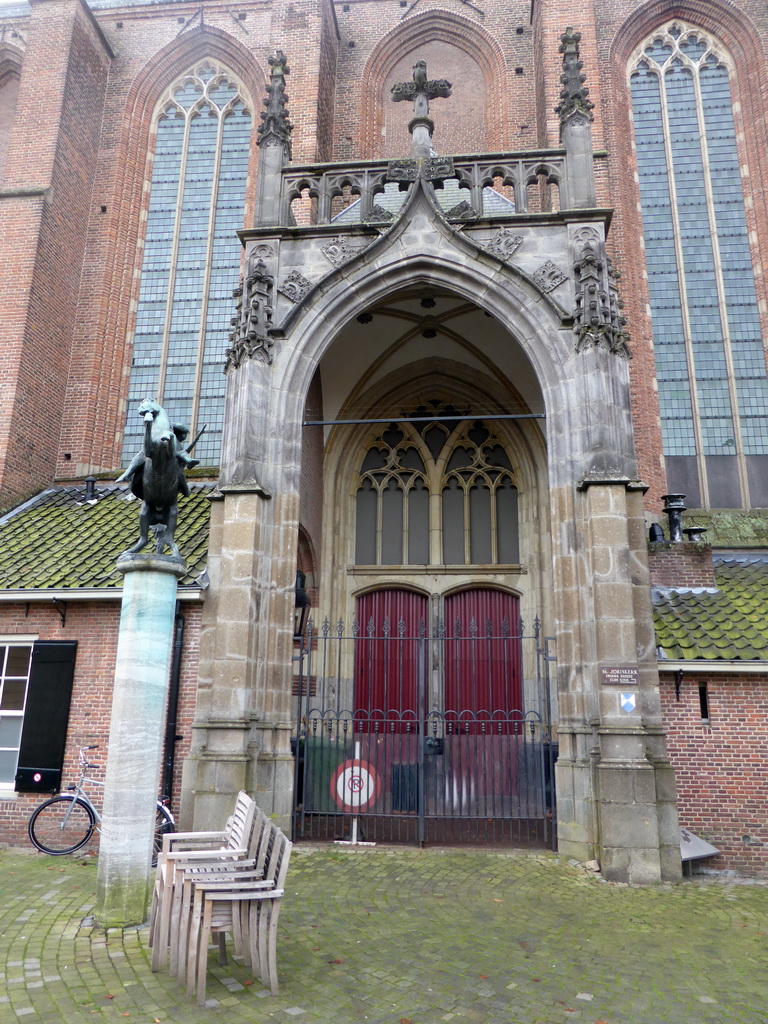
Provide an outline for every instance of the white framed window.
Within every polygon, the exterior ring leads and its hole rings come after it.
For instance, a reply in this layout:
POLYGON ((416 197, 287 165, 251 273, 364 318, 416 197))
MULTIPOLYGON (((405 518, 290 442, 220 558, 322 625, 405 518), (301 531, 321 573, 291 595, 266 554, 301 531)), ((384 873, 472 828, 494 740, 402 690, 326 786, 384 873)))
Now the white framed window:
POLYGON ((0 642, 0 790, 13 790, 19 755, 24 717, 28 692, 33 643, 12 643, 0 642))

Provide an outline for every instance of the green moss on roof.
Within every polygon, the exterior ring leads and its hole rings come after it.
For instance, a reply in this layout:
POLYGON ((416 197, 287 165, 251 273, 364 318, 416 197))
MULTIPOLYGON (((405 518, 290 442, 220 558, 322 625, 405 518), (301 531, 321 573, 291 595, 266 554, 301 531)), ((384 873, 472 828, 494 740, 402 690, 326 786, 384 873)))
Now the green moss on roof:
POLYGON ((754 509, 749 511, 732 510, 724 511, 691 510, 686 513, 684 526, 706 527, 707 531, 704 542, 715 547, 728 548, 757 548, 764 550, 768 542, 768 509, 754 509))
POLYGON ((715 660, 744 661, 768 660, 768 556, 756 554, 730 557, 715 556, 714 563, 716 588, 653 588, 653 600, 657 645, 662 658, 670 660, 715 660))
MULTIPOLYGON (((115 568, 117 557, 138 539, 139 502, 126 487, 111 484, 95 486, 96 499, 88 503, 83 485, 73 485, 46 490, 0 518, 0 590, 90 588, 112 589, 122 586, 123 576, 115 568)), ((211 484, 190 484, 191 494, 188 498, 180 497, 176 540, 189 570, 180 582, 180 586, 195 586, 195 579, 206 569, 211 484)))

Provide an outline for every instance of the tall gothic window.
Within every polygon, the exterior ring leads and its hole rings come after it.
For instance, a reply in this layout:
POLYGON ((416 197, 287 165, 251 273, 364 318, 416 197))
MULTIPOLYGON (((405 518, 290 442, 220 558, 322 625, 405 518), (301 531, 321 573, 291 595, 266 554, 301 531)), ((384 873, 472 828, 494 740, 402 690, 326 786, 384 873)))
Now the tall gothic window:
POLYGON ((19 85, 18 66, 0 54, 0 183, 5 179, 5 168, 10 132, 16 109, 19 85))
MULTIPOLYGON (((485 422, 438 420, 428 423, 393 423, 371 442, 361 465, 356 500, 356 563, 366 565, 449 565, 518 564, 519 558, 517 500, 518 492, 515 473, 505 446, 485 422)), ((433 412, 456 415, 454 408, 435 400, 413 414, 425 417, 433 412)))
POLYGON ((251 126, 244 89, 229 71, 207 60, 184 74, 172 85, 157 106, 156 139, 134 340, 123 455, 126 463, 140 446, 143 424, 134 410, 145 397, 157 397, 174 422, 187 424, 193 433, 206 424, 206 431, 194 452, 203 465, 215 465, 219 461, 224 399, 223 369, 232 305, 232 293, 240 272, 240 248, 235 233, 243 224, 251 126))
POLYGON ((636 51, 629 70, 663 439, 669 490, 687 494, 689 506, 720 507, 768 506, 768 385, 747 227, 731 94, 732 64, 719 44, 703 32, 676 20, 661 28, 636 51))

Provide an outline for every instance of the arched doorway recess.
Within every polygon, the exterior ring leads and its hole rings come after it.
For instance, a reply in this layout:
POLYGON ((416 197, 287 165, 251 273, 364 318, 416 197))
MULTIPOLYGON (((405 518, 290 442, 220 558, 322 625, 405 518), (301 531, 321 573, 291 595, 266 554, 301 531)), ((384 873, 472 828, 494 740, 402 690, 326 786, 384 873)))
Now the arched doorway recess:
POLYGON ((473 304, 439 289, 422 289, 389 297, 342 332, 320 367, 325 455, 321 596, 301 669, 306 678, 296 710, 302 749, 302 783, 297 805, 297 835, 330 838, 361 828, 370 839, 405 841, 549 841, 552 837, 550 786, 553 739, 548 667, 538 613, 547 577, 547 487, 541 394, 530 366, 508 330, 473 304))

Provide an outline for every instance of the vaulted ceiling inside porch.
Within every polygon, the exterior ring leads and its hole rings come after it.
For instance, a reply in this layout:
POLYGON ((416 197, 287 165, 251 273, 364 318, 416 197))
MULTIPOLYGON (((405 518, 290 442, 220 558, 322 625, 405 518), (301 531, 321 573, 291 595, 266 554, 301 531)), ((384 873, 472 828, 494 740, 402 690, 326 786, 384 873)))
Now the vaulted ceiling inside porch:
POLYGON ((370 395, 392 391, 387 382, 406 381, 411 367, 433 389, 441 378, 474 386, 475 393, 486 391, 488 398, 486 405, 469 410, 473 416, 496 413, 544 413, 543 397, 532 367, 518 342, 503 324, 472 302, 445 289, 419 286, 393 295, 350 320, 321 361, 324 420, 359 418, 374 415, 397 417, 406 411, 396 401, 392 408, 372 408, 370 395))

